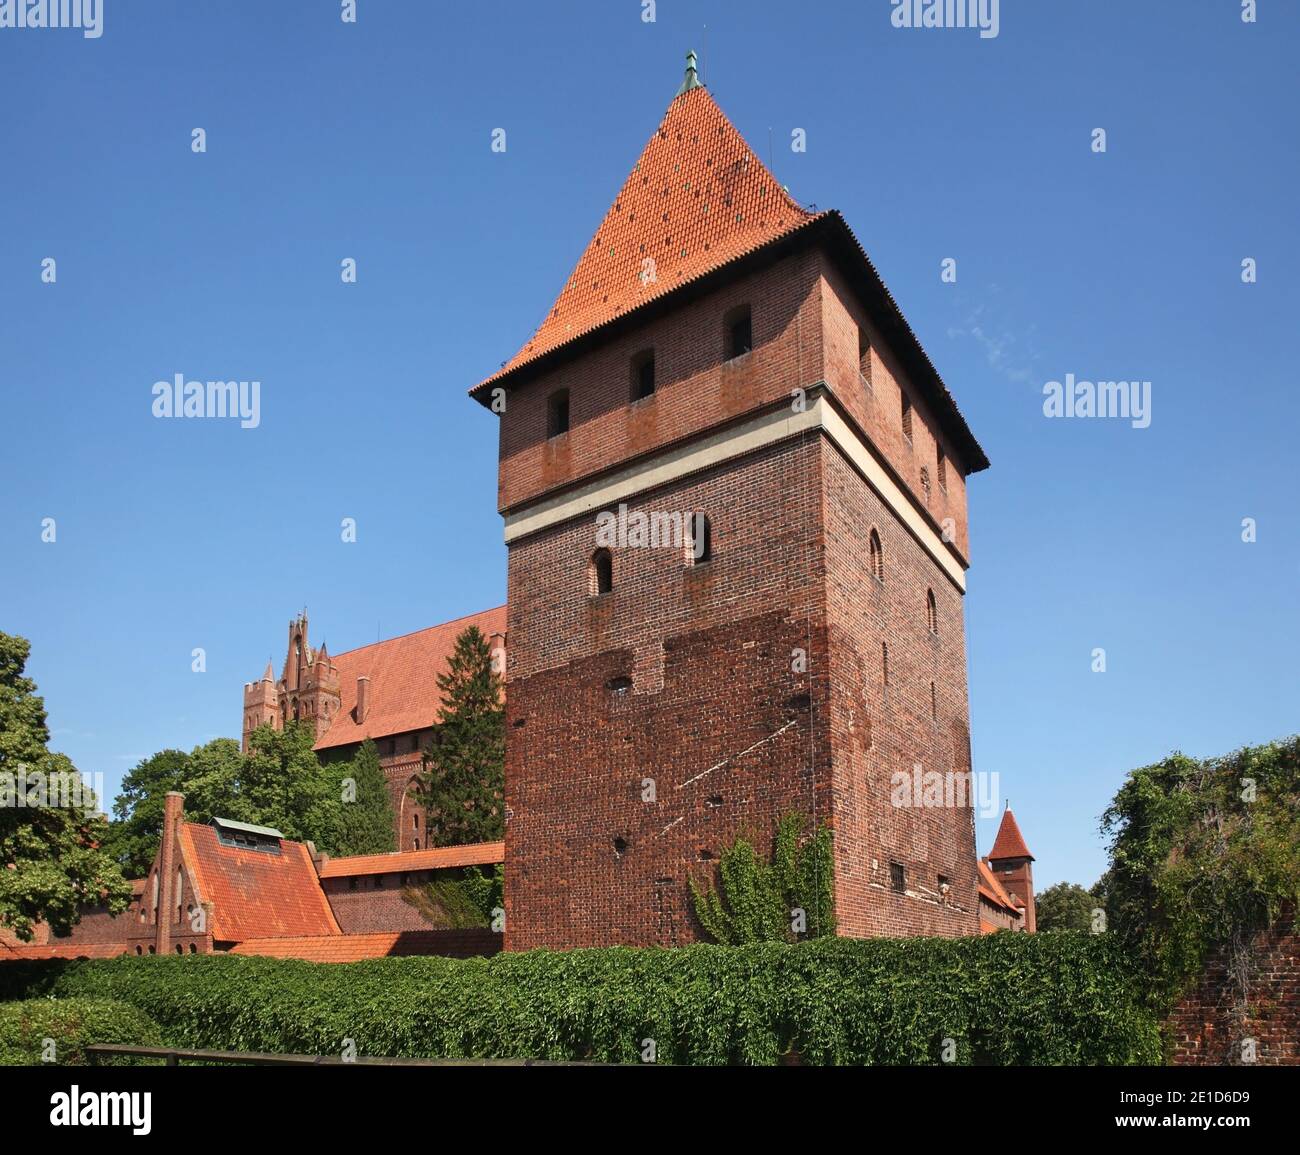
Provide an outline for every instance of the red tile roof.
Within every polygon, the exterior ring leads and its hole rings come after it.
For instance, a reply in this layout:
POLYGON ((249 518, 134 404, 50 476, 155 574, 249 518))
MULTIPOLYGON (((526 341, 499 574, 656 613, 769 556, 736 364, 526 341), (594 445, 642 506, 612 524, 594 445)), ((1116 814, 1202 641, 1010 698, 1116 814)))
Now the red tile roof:
POLYGON ((1027 858, 1033 860, 1011 810, 1007 808, 1004 812, 1000 826, 992 849, 987 856, 990 861, 1011 858, 1027 858))
POLYGON ((506 633, 506 606, 502 606, 333 656, 331 660, 338 674, 341 705, 330 725, 314 746, 319 750, 427 728, 436 722, 442 705, 435 678, 445 672, 458 635, 474 624, 486 635, 506 633), (369 677, 369 707, 364 722, 356 722, 357 678, 364 675, 369 677))
POLYGON ((443 869, 475 865, 491 865, 504 862, 505 843, 498 841, 457 846, 332 859, 325 861, 319 872, 321 878, 341 877, 443 869))
POLYGON ((979 861, 977 865, 978 869, 978 893, 994 906, 1000 906, 1012 913, 1018 913, 1021 908, 1021 904, 1016 903, 997 879, 985 861, 979 861))
POLYGON ((420 955, 463 955, 492 953, 500 947, 500 936, 489 932, 432 930, 251 940, 240 943, 229 953, 300 959, 305 961, 343 963, 378 957, 420 955))
POLYGON ((224 942, 261 938, 312 935, 337 935, 341 932, 317 878, 315 869, 305 845, 287 840, 281 841, 279 854, 221 845, 212 826, 184 823, 180 826, 180 850, 201 902, 213 904, 210 930, 215 941, 224 942))
POLYGON ((125 943, 71 943, 53 943, 42 945, 21 945, 10 947, 11 953, 0 954, 4 959, 66 959, 89 958, 112 958, 129 952, 131 948, 125 943))
POLYGON ((675 97, 550 311, 532 337, 504 367, 470 391, 475 393, 525 364, 816 219, 786 193, 702 86, 675 97))

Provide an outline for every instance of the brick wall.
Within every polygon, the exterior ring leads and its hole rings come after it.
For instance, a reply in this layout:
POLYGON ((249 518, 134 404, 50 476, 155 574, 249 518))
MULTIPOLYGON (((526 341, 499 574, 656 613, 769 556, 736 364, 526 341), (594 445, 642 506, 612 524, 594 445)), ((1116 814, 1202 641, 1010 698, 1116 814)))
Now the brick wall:
POLYGON ((1166 1020, 1165 1029, 1171 1062, 1177 1065, 1235 1065, 1242 1062, 1242 1038, 1256 1039, 1255 1062, 1262 1065, 1300 1065, 1300 936, 1278 929, 1258 937, 1254 945, 1255 965, 1249 983, 1248 1016, 1237 1022, 1231 1010, 1236 1000, 1235 988, 1228 976, 1222 954, 1210 959, 1203 978, 1166 1020))

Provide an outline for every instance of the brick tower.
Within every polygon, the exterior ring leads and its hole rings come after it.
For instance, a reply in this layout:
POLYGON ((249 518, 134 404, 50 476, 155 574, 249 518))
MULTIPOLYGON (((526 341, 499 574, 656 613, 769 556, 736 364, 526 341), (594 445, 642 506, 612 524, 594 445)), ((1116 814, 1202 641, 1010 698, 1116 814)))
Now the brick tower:
POLYGON ((313 653, 308 641, 308 619, 305 611, 289 623, 288 646, 283 674, 278 684, 274 681, 270 662, 260 682, 245 683, 242 747, 247 752, 249 736, 258 725, 269 723, 279 730, 288 722, 299 719, 312 722, 317 739, 326 731, 341 705, 340 678, 324 644, 313 653))
POLYGON ((1034 856, 1030 853, 1009 805, 1004 812, 994 844, 986 860, 1005 891, 1025 908, 1025 931, 1032 933, 1036 931, 1036 919, 1032 870, 1034 856))
POLYGON ((890 787, 917 767, 951 776, 971 769, 962 605, 967 550, 965 480, 988 463, 918 341, 840 214, 807 212, 772 178, 698 80, 692 54, 684 82, 540 328, 514 358, 470 393, 500 416, 499 503, 508 549, 506 948, 685 943, 698 938, 687 881, 711 878, 721 849, 744 834, 768 848, 776 819, 792 810, 835 830, 835 912, 840 934, 961 934, 977 932, 975 825, 970 807, 898 803, 890 787))

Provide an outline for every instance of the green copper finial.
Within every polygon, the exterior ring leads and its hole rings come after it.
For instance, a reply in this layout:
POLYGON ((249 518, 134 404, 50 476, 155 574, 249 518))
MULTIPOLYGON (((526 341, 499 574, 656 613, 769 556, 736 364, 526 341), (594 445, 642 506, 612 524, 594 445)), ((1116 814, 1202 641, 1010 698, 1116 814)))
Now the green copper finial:
POLYGON ((698 76, 696 51, 692 50, 687 53, 687 64, 684 79, 676 95, 679 96, 693 89, 703 86, 698 76))

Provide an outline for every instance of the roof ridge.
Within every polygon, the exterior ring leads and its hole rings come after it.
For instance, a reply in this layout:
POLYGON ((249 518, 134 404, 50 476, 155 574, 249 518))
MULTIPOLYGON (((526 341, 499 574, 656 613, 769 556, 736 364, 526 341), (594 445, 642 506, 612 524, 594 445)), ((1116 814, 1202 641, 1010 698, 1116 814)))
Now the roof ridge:
POLYGON ((345 657, 353 656, 363 650, 383 645, 432 631, 441 629, 472 618, 480 617, 498 610, 508 609, 508 602, 497 606, 471 613, 439 623, 387 638, 380 639, 373 643, 367 643, 349 650, 330 655, 332 661, 345 657))

